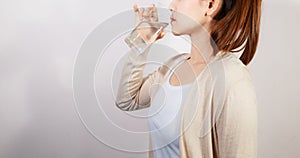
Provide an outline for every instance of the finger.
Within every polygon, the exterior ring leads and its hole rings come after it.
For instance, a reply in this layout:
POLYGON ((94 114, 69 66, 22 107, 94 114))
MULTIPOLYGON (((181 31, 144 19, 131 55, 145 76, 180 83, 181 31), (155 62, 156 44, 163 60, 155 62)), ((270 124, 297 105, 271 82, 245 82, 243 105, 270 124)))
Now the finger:
POLYGON ((165 34, 165 31, 164 30, 160 33, 159 38, 163 38, 165 34))
POLYGON ((158 21, 158 16, 157 9, 153 4, 153 7, 151 7, 150 20, 153 21, 158 21))
POLYGON ((143 13, 143 16, 146 17, 148 17, 150 12, 150 8, 148 7, 147 9, 146 7, 143 13))
POLYGON ((138 5, 135 3, 134 2, 133 8, 135 16, 135 20, 136 24, 138 23, 140 19, 139 18, 139 12, 138 5))
POLYGON ((155 42, 156 41, 163 38, 165 34, 161 34, 156 38, 155 42))
POLYGON ((140 20, 143 20, 143 16, 145 9, 146 8, 140 8, 138 14, 140 15, 138 15, 140 20))
POLYGON ((138 6, 135 2, 133 6, 134 12, 138 12, 138 6))
POLYGON ((144 11, 143 16, 146 20, 150 20, 150 14, 152 11, 153 10, 149 7, 144 11))

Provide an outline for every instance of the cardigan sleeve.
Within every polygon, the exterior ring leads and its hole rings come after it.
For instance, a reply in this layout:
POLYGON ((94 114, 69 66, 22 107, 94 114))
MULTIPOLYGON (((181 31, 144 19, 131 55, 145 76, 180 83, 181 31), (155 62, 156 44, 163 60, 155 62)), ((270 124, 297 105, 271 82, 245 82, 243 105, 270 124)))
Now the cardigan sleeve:
POLYGON ((250 78, 244 77, 244 78, 235 83, 228 91, 228 96, 223 109, 220 120, 217 123, 217 134, 218 154, 220 158, 257 158, 257 103, 255 91, 254 87, 250 78))
POLYGON ((124 111, 132 111, 146 108, 150 106, 150 99, 151 101, 150 93, 150 89, 152 85, 158 81, 159 77, 159 70, 160 68, 149 74, 145 77, 143 77, 143 74, 147 59, 147 54, 149 53, 150 47, 148 47, 144 52, 138 53, 132 50, 126 55, 128 55, 125 61, 124 66, 121 73, 121 77, 118 88, 117 95, 115 102, 115 105, 120 109, 124 111))

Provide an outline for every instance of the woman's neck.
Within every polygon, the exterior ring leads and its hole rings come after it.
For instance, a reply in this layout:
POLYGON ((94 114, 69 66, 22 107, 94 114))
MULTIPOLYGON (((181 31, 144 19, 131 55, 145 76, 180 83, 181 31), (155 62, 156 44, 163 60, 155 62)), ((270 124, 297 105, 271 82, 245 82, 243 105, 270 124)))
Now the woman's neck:
POLYGON ((191 45, 191 51, 190 56, 191 58, 189 59, 191 64, 200 64, 209 63, 209 61, 216 55, 215 50, 212 45, 211 40, 210 34, 205 30, 201 29, 198 30, 200 31, 194 32, 191 35, 190 33, 191 45))

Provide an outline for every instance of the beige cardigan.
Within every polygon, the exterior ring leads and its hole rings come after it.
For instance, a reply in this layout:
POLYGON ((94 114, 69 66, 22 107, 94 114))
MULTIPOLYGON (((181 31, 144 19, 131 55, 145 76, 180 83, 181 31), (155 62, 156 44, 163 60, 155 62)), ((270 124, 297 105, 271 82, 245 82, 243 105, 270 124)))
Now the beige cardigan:
MULTIPOLYGON (((181 117, 179 142, 180 154, 180 158, 257 158, 257 103, 255 90, 247 67, 232 53, 225 55, 221 52, 218 52, 215 57, 211 60, 194 82, 184 103, 181 117)), ((140 54, 133 51, 129 52, 124 65, 115 104, 119 108, 125 111, 130 111, 148 108, 151 104, 151 94, 155 92, 155 88, 149 88, 155 84, 160 84, 165 81, 166 77, 172 68, 182 60, 184 60, 187 53, 179 54, 170 58, 161 66, 157 70, 143 78, 143 72, 146 64, 148 51, 152 48, 149 47, 146 51, 140 54)), ((149 151, 149 158, 153 157, 153 151, 149 151)), ((151 150, 151 138, 149 138, 149 149, 151 150)))

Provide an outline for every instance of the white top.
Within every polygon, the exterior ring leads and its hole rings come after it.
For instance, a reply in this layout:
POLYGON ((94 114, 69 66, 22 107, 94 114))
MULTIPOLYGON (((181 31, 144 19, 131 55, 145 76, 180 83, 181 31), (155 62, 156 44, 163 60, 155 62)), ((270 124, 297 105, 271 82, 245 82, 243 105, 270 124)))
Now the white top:
MULTIPOLYGON (((155 94, 151 101, 151 105, 149 109, 149 113, 148 124, 151 136, 152 146, 153 153, 155 158, 179 158, 180 153, 179 148, 179 142, 180 126, 181 106, 185 99, 187 95, 189 89, 192 84, 187 84, 180 86, 174 86, 169 83, 172 70, 168 76, 165 82, 161 86, 155 94)), ((179 63, 176 67, 180 65, 179 63)))

